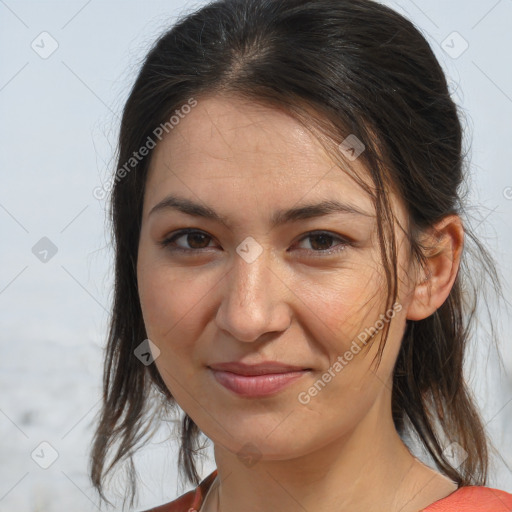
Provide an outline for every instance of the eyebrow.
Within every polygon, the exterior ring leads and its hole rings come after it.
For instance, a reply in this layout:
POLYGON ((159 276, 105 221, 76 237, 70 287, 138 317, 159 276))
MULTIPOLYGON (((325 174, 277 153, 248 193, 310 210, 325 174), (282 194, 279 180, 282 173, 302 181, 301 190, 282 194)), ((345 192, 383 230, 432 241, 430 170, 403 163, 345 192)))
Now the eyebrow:
MULTIPOLYGON (((327 200, 312 204, 306 204, 286 210, 279 210, 274 213, 269 221, 272 228, 296 221, 338 213, 359 215, 367 217, 373 217, 375 216, 360 209, 353 205, 335 200, 327 200)), ((149 212, 148 217, 155 213, 170 210, 176 210, 192 216, 200 217, 212 220, 229 226, 229 221, 214 210, 209 207, 181 197, 170 195, 155 205, 149 212)))

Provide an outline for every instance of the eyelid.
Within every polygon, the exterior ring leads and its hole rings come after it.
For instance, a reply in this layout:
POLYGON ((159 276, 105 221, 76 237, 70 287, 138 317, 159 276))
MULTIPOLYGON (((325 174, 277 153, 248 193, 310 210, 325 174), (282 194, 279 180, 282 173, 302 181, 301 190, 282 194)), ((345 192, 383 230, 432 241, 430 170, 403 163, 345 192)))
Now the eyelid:
MULTIPOLYGON (((348 246, 355 246, 355 241, 348 237, 326 230, 313 230, 302 234, 298 240, 293 243, 294 246, 307 238, 324 234, 334 239, 337 239, 340 243, 328 249, 316 251, 311 249, 298 249, 314 255, 323 256, 330 255, 341 251, 348 246)), ((172 233, 159 242, 162 247, 172 251, 187 253, 192 253, 199 254, 205 250, 210 249, 212 247, 207 247, 199 249, 190 249, 176 246, 174 247, 169 247, 171 243, 185 235, 196 233, 203 234, 212 240, 215 238, 206 232, 200 229, 194 228, 183 228, 172 233)))
POLYGON ((302 235, 294 245, 295 245, 308 238, 314 236, 325 235, 341 242, 328 249, 316 251, 309 249, 300 249, 321 257, 322 256, 330 255, 339 252, 343 250, 348 246, 354 246, 355 242, 349 238, 333 232, 326 230, 314 230, 306 233, 302 235))
POLYGON ((213 240, 214 238, 206 232, 199 229, 193 228, 185 228, 174 232, 167 236, 162 240, 158 243, 164 248, 179 252, 198 253, 203 251, 209 248, 197 249, 189 249, 181 247, 169 247, 171 243, 185 235, 196 233, 203 234, 209 238, 213 240))

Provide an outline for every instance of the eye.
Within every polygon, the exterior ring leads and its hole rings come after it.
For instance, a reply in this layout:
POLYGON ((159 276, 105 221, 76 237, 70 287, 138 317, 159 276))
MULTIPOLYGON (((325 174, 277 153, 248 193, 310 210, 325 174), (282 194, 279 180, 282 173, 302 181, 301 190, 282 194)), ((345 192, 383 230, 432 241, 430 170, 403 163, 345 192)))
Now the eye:
MULTIPOLYGON (((207 249, 215 246, 209 245, 213 238, 206 233, 195 229, 184 229, 175 233, 161 241, 159 244, 173 251, 192 253, 199 253, 203 249, 207 249), (180 245, 184 243, 189 247, 180 245), (182 239, 181 243, 177 242, 182 239)), ((351 241, 338 235, 329 232, 321 231, 309 233, 299 240, 299 245, 305 242, 310 247, 303 247, 299 250, 304 250, 319 256, 328 255, 339 252, 347 246, 352 245, 351 241), (333 246, 337 239, 338 243, 333 246)))
POLYGON ((211 242, 212 237, 201 231, 192 229, 186 229, 178 232, 160 242, 163 247, 167 247, 173 251, 192 252, 197 252, 198 250, 208 248, 209 239, 211 242), (184 239, 185 243, 190 245, 188 247, 184 247, 176 243, 179 239, 184 239))
POLYGON ((320 232, 311 232, 301 239, 299 243, 309 240, 308 245, 311 247, 306 247, 305 250, 316 253, 321 256, 327 254, 331 254, 336 253, 342 250, 347 246, 352 244, 352 242, 338 235, 332 233, 319 231, 320 232), (340 242, 332 247, 332 243, 337 240, 340 242))

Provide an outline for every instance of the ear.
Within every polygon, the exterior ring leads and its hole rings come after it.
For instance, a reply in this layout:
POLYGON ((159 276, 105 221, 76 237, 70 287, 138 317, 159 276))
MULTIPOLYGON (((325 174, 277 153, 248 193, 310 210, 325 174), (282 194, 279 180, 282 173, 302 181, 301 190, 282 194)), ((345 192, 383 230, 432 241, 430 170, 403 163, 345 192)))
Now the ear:
POLYGON ((413 296, 408 308, 406 318, 410 320, 422 320, 434 313, 446 300, 451 290, 459 269, 464 240, 464 231, 461 219, 458 215, 453 214, 445 217, 426 232, 421 242, 425 247, 426 267, 422 268, 413 292, 413 296))

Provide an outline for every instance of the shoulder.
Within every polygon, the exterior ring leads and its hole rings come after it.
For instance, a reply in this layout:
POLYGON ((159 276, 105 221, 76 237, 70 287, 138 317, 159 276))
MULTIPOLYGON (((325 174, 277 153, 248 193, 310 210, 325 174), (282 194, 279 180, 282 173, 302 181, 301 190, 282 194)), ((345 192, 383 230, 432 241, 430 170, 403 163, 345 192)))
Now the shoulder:
POLYGON ((212 473, 202 480, 196 488, 182 495, 171 502, 145 511, 143 512, 198 512, 206 495, 217 474, 217 468, 212 473))
POLYGON ((455 510, 458 512, 512 512, 512 494, 501 490, 482 486, 466 486, 460 488, 445 498, 437 501, 421 512, 450 512, 455 510))

